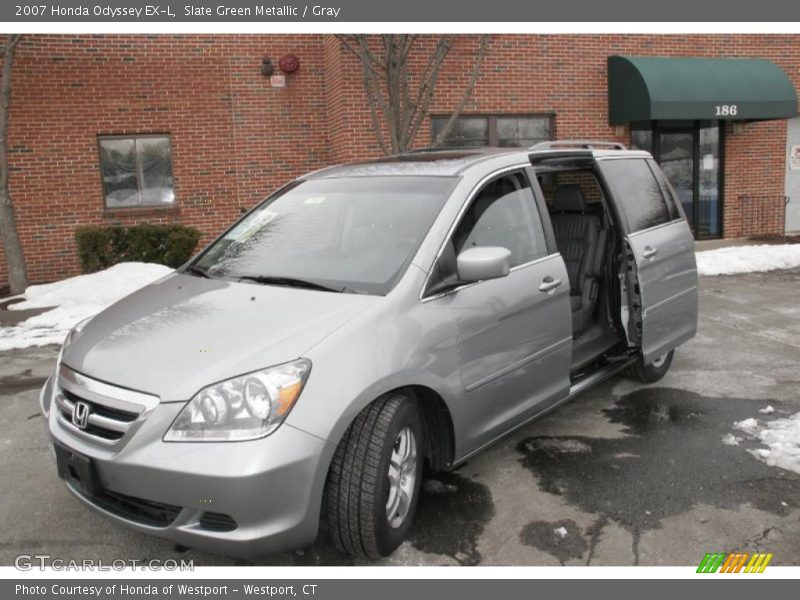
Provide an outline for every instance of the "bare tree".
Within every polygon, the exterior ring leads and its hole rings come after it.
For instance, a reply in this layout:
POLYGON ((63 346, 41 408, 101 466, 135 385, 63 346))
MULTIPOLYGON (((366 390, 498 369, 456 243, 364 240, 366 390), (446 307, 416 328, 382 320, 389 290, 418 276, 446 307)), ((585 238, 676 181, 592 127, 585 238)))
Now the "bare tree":
MULTIPOLYGON (((364 88, 367 96, 372 127, 379 145, 385 154, 401 153, 410 149, 419 130, 428 115, 443 62, 451 51, 455 39, 455 35, 445 35, 440 38, 421 73, 410 73, 409 57, 419 39, 419 35, 401 34, 384 34, 371 45, 369 40, 374 36, 360 35, 342 35, 336 36, 358 59, 362 67, 364 88)), ((488 48, 488 35, 481 35, 468 82, 460 100, 453 110, 449 119, 438 133, 433 145, 440 145, 446 138, 457 118, 464 109, 475 87, 488 48)))
POLYGON ((2 75, 0 82, 0 235, 2 241, 8 269, 10 289, 12 294, 21 293, 27 287, 28 279, 26 267, 16 223, 9 187, 8 141, 7 136, 13 60, 16 48, 20 41, 22 36, 17 34, 7 36, 6 42, 0 49, 3 58, 2 75))

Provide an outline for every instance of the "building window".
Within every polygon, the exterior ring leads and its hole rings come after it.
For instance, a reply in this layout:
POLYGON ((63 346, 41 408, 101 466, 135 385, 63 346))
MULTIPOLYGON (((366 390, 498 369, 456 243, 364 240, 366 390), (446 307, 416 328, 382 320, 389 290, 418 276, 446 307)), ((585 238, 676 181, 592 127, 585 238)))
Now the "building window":
MULTIPOLYGON (((483 146, 518 147, 528 147, 540 142, 552 140, 554 131, 552 115, 464 115, 457 118, 441 145, 452 147, 483 146)), ((431 120, 431 140, 435 141, 450 118, 449 116, 433 116, 431 120)))
POLYGON ((168 135, 141 135, 139 136, 105 136, 98 138, 101 170, 104 192, 105 204, 106 208, 120 208, 146 206, 172 206, 175 202, 170 139, 168 135))

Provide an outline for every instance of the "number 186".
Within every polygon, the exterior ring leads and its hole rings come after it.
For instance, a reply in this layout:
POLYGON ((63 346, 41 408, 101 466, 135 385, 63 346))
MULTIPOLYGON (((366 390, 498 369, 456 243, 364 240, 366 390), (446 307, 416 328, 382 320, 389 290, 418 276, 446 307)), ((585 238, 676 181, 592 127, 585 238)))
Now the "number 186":
POLYGON ((719 105, 715 106, 715 116, 736 116, 738 112, 738 106, 734 104, 732 105, 719 105))

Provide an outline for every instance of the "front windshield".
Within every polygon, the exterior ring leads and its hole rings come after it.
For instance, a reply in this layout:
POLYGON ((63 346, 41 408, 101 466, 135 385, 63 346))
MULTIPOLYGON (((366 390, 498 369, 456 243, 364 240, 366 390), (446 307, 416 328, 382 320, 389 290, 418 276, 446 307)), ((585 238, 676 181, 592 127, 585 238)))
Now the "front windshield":
POLYGON ((391 289, 405 269, 456 182, 452 177, 388 177, 318 178, 297 182, 280 191, 242 219, 200 256, 191 268, 212 277, 262 279, 265 284, 282 280, 308 282, 340 291, 385 295, 391 289))

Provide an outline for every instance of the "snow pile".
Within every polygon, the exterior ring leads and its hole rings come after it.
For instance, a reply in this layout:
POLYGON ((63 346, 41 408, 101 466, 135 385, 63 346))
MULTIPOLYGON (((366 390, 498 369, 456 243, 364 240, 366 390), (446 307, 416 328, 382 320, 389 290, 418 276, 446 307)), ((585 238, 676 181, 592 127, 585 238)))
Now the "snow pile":
POLYGON ((74 277, 53 283, 28 287, 24 295, 25 300, 9 306, 9 310, 19 310, 35 308, 54 307, 53 309, 28 319, 16 326, 0 328, 0 351, 9 349, 52 344, 61 344, 72 327, 84 319, 94 315, 124 297, 172 272, 171 268, 157 264, 129 262, 118 264, 100 272, 74 277))
POLYGON ((728 433, 722 436, 721 440, 723 444, 731 446, 735 446, 739 445, 739 439, 731 433, 728 433))
POLYGON ((800 473, 800 413, 796 413, 790 417, 761 423, 752 418, 739 422, 734 423, 733 427, 751 438, 757 439, 767 447, 748 451, 754 456, 769 465, 800 473))
POLYGON ((753 418, 749 418, 742 421, 734 422, 733 428, 741 431, 751 437, 756 437, 759 428, 758 421, 753 418))
POLYGON ((778 245, 752 245, 725 247, 696 253, 698 274, 708 276, 770 271, 780 269, 800 267, 800 244, 782 244, 778 245))

